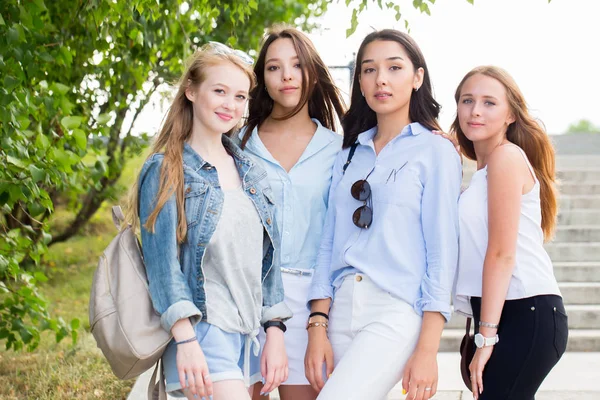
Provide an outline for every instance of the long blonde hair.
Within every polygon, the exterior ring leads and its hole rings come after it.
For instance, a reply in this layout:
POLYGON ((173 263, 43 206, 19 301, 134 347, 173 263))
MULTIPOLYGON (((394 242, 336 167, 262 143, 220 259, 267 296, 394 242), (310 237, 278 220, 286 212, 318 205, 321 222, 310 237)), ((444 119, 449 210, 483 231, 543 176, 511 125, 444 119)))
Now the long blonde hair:
MULTIPOLYGON (((191 87, 198 87, 206 78, 206 71, 208 67, 229 62, 240 68, 248 77, 251 83, 249 90, 255 85, 256 80, 251 67, 235 54, 221 51, 216 51, 209 44, 195 53, 188 62, 186 70, 178 84, 178 91, 170 107, 160 132, 154 142, 148 158, 157 153, 165 152, 160 174, 160 184, 155 207, 144 226, 149 232, 154 232, 154 226, 158 215, 164 205, 172 195, 176 193, 177 214, 178 218, 176 234, 178 243, 183 243, 187 233, 187 227, 184 204, 183 146, 192 134, 193 120, 193 104, 186 96, 185 91, 191 87)), ((139 188, 139 175, 130 191, 126 218, 135 230, 138 226, 139 216, 138 204, 139 188)), ((238 128, 234 127, 232 131, 238 128)))
MULTIPOLYGON (((494 79, 501 83, 505 88, 509 106, 515 121, 508 126, 506 134, 506 139, 522 148, 531 164, 540 183, 540 197, 542 217, 542 228, 545 240, 550 240, 555 229, 558 205, 555 184, 555 152, 552 144, 543 126, 530 115, 523 95, 513 78, 504 69, 494 66, 481 66, 475 68, 465 75, 455 92, 455 99, 458 104, 464 83, 473 75, 480 74, 494 79)), ((461 129, 457 114, 451 128, 458 140, 462 153, 471 160, 476 160, 476 156, 473 142, 469 140, 461 129)))

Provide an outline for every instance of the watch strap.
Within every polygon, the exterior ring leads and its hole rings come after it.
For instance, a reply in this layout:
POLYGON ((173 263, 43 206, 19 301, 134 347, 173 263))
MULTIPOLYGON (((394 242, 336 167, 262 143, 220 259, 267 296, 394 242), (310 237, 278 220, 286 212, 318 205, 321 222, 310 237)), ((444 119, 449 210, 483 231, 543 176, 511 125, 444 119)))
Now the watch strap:
POLYGON ((263 326, 265 333, 269 327, 273 327, 273 326, 277 327, 285 333, 287 329, 286 325, 281 321, 267 321, 267 322, 263 324, 263 326))

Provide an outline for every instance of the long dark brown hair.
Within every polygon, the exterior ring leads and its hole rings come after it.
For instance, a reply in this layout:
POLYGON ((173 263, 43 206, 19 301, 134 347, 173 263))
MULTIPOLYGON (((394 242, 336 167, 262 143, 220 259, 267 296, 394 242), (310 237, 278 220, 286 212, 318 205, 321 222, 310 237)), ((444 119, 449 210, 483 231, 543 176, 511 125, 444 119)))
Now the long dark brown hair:
POLYGON ((308 113, 311 118, 316 118, 326 128, 335 131, 335 115, 341 120, 345 110, 345 105, 327 67, 319 55, 310 39, 304 34, 295 28, 282 26, 274 26, 266 36, 254 68, 257 79, 257 85, 250 94, 249 109, 249 115, 244 136, 240 146, 244 148, 255 127, 259 127, 271 114, 274 102, 266 91, 264 73, 266 54, 269 47, 276 39, 286 38, 291 40, 298 56, 303 74, 300 102, 286 115, 276 119, 284 120, 294 116, 308 103, 308 113))
MULTIPOLYGON (((182 243, 185 239, 187 232, 187 226, 184 205, 184 188, 183 155, 184 142, 191 138, 193 123, 193 104, 187 97, 185 93, 188 88, 199 86, 206 78, 206 69, 211 66, 230 63, 241 69, 248 76, 251 89, 255 83, 254 74, 250 66, 232 53, 225 53, 217 51, 209 45, 205 45, 190 58, 186 69, 179 82, 177 93, 169 109, 159 134, 155 139, 148 158, 157 153, 164 152, 164 158, 160 173, 160 185, 156 201, 156 206, 149 216, 144 226, 149 232, 154 232, 154 226, 159 213, 164 205, 175 192, 176 197, 177 211, 177 227, 176 234, 178 243, 182 243)), ((137 228, 138 218, 139 175, 129 193, 128 209, 126 218, 133 227, 137 228)))
POLYGON ((377 40, 386 41, 394 41, 398 43, 404 48, 416 71, 422 67, 424 71, 423 82, 419 90, 412 92, 409 104, 409 117, 412 122, 418 122, 430 130, 441 130, 437 120, 441 107, 439 103, 434 99, 429 71, 422 53, 415 41, 408 34, 392 29, 386 29, 379 31, 373 32, 366 36, 359 48, 356 59, 353 81, 350 108, 341 120, 344 133, 343 147, 346 148, 355 143, 359 134, 377 125, 377 115, 368 105, 361 92, 360 85, 361 65, 367 45, 377 40))
MULTIPOLYGON (((508 126, 506 134, 507 140, 519 146, 525 153, 533 168, 540 183, 540 194, 542 217, 542 228, 545 240, 549 240, 552 236, 556 225, 557 208, 557 198, 555 186, 555 152, 551 142, 543 126, 530 115, 523 95, 513 78, 504 69, 494 66, 481 66, 475 68, 465 75, 455 92, 455 100, 458 105, 464 83, 473 75, 480 74, 495 79, 504 86, 509 106, 515 121, 508 126)), ((462 153, 471 160, 477 160, 473 142, 466 137, 460 126, 458 113, 452 124, 451 129, 458 139, 462 153)))

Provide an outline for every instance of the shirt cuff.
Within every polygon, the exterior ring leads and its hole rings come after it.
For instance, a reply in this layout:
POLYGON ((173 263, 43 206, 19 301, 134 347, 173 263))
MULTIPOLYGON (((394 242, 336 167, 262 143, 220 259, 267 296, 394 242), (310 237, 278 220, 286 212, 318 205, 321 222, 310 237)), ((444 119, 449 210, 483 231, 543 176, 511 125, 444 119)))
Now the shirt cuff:
POLYGON ((183 300, 175 303, 168 307, 166 311, 161 316, 161 325, 167 332, 171 332, 171 329, 176 322, 185 318, 189 318, 194 327, 202 318, 202 313, 193 302, 187 300, 183 300))
POLYGON ((310 303, 313 300, 317 300, 330 298, 333 299, 333 287, 330 285, 324 285, 320 284, 311 286, 309 291, 307 303, 307 307, 310 311, 311 308, 310 303))
POLYGON ((445 318, 446 322, 450 322, 452 312, 450 304, 442 301, 432 300, 427 300, 419 299, 416 303, 416 310, 421 316, 425 312, 439 312, 445 318))
POLYGON ((263 307, 263 314, 262 318, 260 322, 261 326, 266 322, 272 320, 278 319, 284 321, 289 319, 294 315, 290 309, 285 302, 281 302, 269 307, 263 307))

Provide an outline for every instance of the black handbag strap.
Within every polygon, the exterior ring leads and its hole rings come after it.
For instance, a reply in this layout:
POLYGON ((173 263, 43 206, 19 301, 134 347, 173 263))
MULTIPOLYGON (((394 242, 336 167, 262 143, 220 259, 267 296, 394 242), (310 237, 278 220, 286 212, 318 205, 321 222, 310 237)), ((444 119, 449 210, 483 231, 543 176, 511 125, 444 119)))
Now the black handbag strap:
POLYGON ((351 162, 357 147, 360 144, 357 142, 355 142, 351 147, 349 152, 347 160, 343 167, 343 174, 345 174, 346 170, 351 162))
POLYGON ((472 317, 471 319, 470 317, 466 319, 466 334, 467 336, 470 335, 470 331, 471 327, 472 317))

